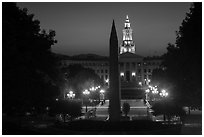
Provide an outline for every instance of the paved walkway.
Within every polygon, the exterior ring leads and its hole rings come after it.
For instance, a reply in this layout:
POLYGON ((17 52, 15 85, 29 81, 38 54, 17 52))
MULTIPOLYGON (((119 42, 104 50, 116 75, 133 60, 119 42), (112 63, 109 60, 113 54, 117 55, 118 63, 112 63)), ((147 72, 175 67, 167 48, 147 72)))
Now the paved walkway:
MULTIPOLYGON (((130 104, 130 112, 128 114, 131 118, 134 117, 140 118, 141 119, 142 117, 146 119, 147 115, 147 106, 145 105, 143 100, 141 99, 137 100, 121 100, 121 109, 124 102, 126 102, 130 104)), ((108 112, 109 100, 106 100, 105 104, 97 106, 96 115, 98 117, 108 117, 108 112)))

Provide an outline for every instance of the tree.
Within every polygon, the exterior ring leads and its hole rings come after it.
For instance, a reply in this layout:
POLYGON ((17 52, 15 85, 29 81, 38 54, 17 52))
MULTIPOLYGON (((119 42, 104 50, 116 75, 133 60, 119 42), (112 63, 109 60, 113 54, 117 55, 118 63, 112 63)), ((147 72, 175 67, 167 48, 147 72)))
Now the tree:
POLYGON ((128 114, 130 110, 130 106, 129 103, 125 102, 123 104, 122 110, 125 115, 125 117, 127 117, 127 113, 128 114))
POLYGON ((68 114, 70 116, 70 120, 72 120, 76 117, 81 116, 81 102, 65 100, 58 100, 60 101, 56 101, 53 105, 51 109, 51 113, 58 114, 62 114, 63 116, 63 120, 65 123, 66 119, 66 115, 68 114))
MULTIPOLYGON (((67 89, 71 89, 75 91, 77 99, 78 97, 79 99, 82 95, 82 91, 91 87, 95 87, 99 85, 103 86, 103 82, 97 74, 92 69, 88 68, 84 68, 83 66, 76 64, 72 64, 67 67, 64 72, 67 74, 67 89)), ((98 93, 98 94, 94 94, 93 97, 98 97, 99 95, 99 92, 95 92, 98 93)))
POLYGON ((171 82, 174 87, 175 93, 177 97, 178 102, 182 102, 183 105, 193 106, 197 106, 197 107, 201 106, 202 98, 202 62, 202 3, 193 3, 193 4, 190 9, 190 12, 186 14, 186 18, 183 20, 182 24, 179 29, 176 33, 177 36, 175 44, 170 44, 167 48, 168 52, 164 55, 164 60, 163 64, 166 69, 165 72, 166 72, 168 81, 171 82))
POLYGON ((171 118, 173 116, 179 116, 181 119, 182 121, 184 117, 185 117, 186 113, 181 106, 176 103, 175 101, 169 100, 159 100, 161 101, 154 102, 151 109, 155 112, 152 113, 156 116, 159 115, 163 115, 164 117, 164 121, 166 121, 166 115, 169 123, 171 118))
POLYGON ((37 107, 45 106, 48 104, 47 100, 52 100, 58 93, 58 87, 55 82, 56 82, 57 70, 57 59, 54 54, 50 50, 52 45, 54 45, 57 41, 54 39, 55 35, 55 31, 51 30, 48 32, 40 29, 40 22, 33 19, 34 15, 32 14, 28 14, 27 9, 19 9, 16 5, 16 3, 7 2, 3 2, 2 5, 2 63, 3 78, 2 79, 3 87, 2 92, 3 104, 3 111, 15 107, 21 109, 34 106, 37 107))

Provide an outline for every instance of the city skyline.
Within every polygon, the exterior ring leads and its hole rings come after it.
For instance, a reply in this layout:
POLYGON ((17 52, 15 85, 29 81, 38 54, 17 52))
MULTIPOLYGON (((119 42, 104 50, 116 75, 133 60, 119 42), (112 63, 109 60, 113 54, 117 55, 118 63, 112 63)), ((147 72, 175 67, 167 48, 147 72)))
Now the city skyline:
POLYGON ((88 53, 101 55, 105 56, 109 56, 109 40, 111 28, 111 24, 113 19, 115 20, 116 27, 119 44, 120 45, 122 41, 122 30, 124 27, 125 20, 127 14, 129 16, 131 27, 133 30, 133 40, 136 46, 136 54, 144 56, 162 55, 166 52, 166 48, 168 45, 168 43, 174 43, 176 40, 176 36, 175 31, 177 31, 182 22, 186 15, 185 15, 189 10, 191 3, 186 3, 182 2, 178 3, 173 2, 169 3, 165 2, 161 3, 152 3, 130 2, 126 3, 122 2, 112 3, 101 3, 97 2, 91 3, 81 3, 83 2, 75 3, 70 2, 46 3, 32 2, 26 3, 16 3, 21 8, 27 8, 29 13, 33 13, 35 15, 34 18, 40 20, 41 28, 47 30, 52 29, 56 31, 56 40, 59 42, 52 47, 52 51, 58 53, 66 55, 88 54, 88 53))

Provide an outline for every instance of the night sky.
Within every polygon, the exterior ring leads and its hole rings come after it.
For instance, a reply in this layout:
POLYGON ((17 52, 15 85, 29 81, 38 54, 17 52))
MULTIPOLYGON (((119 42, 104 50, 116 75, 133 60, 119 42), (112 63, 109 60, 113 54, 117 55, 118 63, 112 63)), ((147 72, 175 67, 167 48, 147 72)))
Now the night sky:
POLYGON ((56 38, 59 42, 52 47, 52 51, 63 54, 70 55, 82 54, 91 53, 108 56, 109 54, 109 40, 112 22, 113 18, 115 21, 116 27, 119 43, 120 44, 122 40, 122 29, 124 28, 124 24, 127 13, 128 14, 133 32, 133 39, 136 45, 136 54, 146 56, 161 55, 166 52, 166 47, 169 42, 174 43, 176 38, 175 31, 178 30, 182 22, 186 15, 185 15, 189 10, 191 3, 180 3, 176 2, 172 3, 140 3, 136 2, 132 3, 127 3, 123 2, 117 3, 101 3, 97 2, 93 3, 80 3, 82 2, 74 3, 66 2, 56 3, 28 2, 30 3, 17 3, 18 6, 22 8, 24 7, 28 8, 29 13, 33 13, 36 19, 40 20, 42 28, 47 30, 52 29, 56 31, 56 38))

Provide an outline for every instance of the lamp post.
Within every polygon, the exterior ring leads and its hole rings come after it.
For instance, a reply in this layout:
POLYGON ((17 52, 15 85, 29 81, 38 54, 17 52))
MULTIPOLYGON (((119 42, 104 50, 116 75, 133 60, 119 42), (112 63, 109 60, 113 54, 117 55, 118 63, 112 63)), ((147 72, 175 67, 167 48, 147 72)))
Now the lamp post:
POLYGON ((148 99, 148 94, 150 91, 149 87, 148 89, 145 90, 146 95, 145 93, 146 97, 147 112, 147 118, 149 116, 149 112, 148 99))
MULTIPOLYGON (((90 90, 89 92, 87 89, 83 91, 84 96, 85 94, 86 99, 89 99, 86 97, 90 94, 90 90)), ((86 104, 86 113, 87 111, 87 102, 86 104)))
POLYGON ((152 89, 153 96, 153 100, 154 102, 157 98, 157 96, 159 92, 157 88, 157 86, 153 86, 152 89))
POLYGON ((162 97, 167 97, 169 95, 167 91, 166 93, 166 90, 163 89, 162 91, 161 89, 161 93, 159 95, 162 97))
POLYGON ((69 94, 68 92, 67 96, 69 99, 73 99, 75 96, 74 92, 73 91, 69 91, 69 94))
POLYGON ((146 95, 145 93, 146 97, 146 102, 148 99, 148 94, 150 91, 150 89, 146 89, 145 91, 146 95))
POLYGON ((104 100, 101 102, 104 103, 105 101, 105 97, 104 93, 105 95, 105 90, 101 89, 100 92, 100 99, 104 100))

